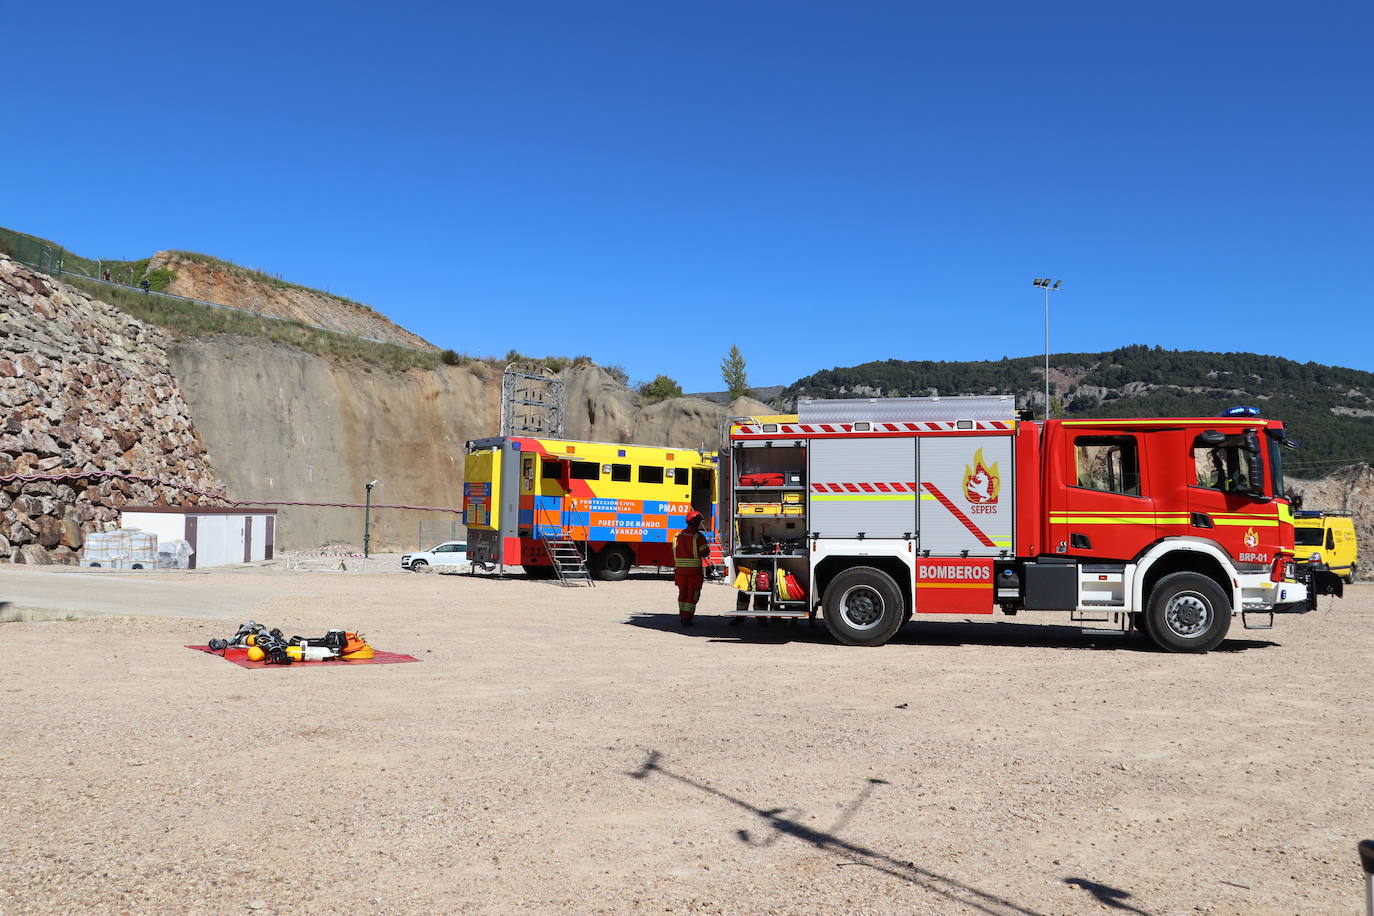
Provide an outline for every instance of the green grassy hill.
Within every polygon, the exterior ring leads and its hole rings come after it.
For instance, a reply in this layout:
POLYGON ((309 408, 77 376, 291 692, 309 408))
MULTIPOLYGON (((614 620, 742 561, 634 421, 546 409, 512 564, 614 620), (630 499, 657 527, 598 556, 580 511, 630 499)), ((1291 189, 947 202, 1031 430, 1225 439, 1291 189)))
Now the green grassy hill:
MULTIPOLYGON (((1174 351, 1135 345, 1103 353, 1051 354, 1053 411, 1058 415, 1084 417, 1211 416, 1231 406, 1254 405, 1266 416, 1283 419, 1303 447, 1287 461, 1289 472, 1297 477, 1316 478, 1339 466, 1374 461, 1374 373, 1249 353, 1174 351)), ((889 360, 820 371, 797 381, 784 392, 784 401, 794 402, 797 397, 920 396, 932 394, 1016 394, 1018 405, 1043 404, 1043 356, 990 361, 952 362, 889 360)))

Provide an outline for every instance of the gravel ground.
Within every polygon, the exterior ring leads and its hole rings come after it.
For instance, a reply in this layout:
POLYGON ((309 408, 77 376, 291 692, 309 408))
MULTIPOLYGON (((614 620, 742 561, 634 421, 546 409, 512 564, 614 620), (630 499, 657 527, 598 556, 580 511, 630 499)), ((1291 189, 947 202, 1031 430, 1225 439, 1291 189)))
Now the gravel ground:
MULTIPOLYGON (((421 665, 246 670, 181 646, 232 632, 238 620, 105 618, 0 625, 5 713, 0 730, 0 912, 484 912, 1356 914, 1364 896, 1354 843, 1374 832, 1370 747, 1374 746, 1374 585, 1264 632, 1241 632, 1206 657, 1162 655, 1131 635, 1083 635, 1062 616, 915 623, 883 649, 843 649, 806 625, 734 626, 711 614, 734 602, 728 587, 707 586, 698 627, 679 631, 671 582, 649 577, 582 590, 516 579, 237 570, 214 578, 226 590, 244 589, 255 618, 300 634, 337 626, 363 631, 378 648, 418 655, 421 665)), ((152 574, 174 588, 192 577, 152 574)))

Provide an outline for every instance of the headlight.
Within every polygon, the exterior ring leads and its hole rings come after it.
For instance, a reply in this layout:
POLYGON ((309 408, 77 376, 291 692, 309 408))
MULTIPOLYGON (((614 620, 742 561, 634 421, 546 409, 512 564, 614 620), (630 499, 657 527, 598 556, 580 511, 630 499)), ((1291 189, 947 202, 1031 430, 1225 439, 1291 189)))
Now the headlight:
POLYGON ((1313 552, 1309 557, 1309 562, 1316 563, 1320 562, 1321 558, 1321 554, 1318 552, 1313 552))

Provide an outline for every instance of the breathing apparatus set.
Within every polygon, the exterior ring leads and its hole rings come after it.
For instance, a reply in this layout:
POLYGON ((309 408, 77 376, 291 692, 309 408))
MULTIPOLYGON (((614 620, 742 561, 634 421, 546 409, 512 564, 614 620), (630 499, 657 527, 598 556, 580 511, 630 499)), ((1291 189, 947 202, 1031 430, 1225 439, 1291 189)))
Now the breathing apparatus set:
POLYGON ((247 658, 251 661, 262 661, 270 665, 287 665, 300 661, 355 660, 373 658, 376 652, 360 634, 332 628, 322 637, 293 636, 288 641, 280 629, 270 629, 255 621, 247 621, 241 625, 230 639, 211 639, 207 645, 213 651, 224 653, 231 648, 247 648, 247 658))

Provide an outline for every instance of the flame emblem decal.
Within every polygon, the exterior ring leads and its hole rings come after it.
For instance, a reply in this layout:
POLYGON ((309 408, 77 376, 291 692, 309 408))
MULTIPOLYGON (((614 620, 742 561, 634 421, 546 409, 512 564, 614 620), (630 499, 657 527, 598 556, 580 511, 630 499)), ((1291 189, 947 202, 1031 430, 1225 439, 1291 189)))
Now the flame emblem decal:
POLYGON ((989 468, 985 463, 983 449, 979 447, 974 456, 972 465, 967 465, 963 479, 963 488, 966 499, 971 503, 977 505, 992 505, 998 502, 1000 483, 999 462, 994 461, 989 468))
POLYGON ((1255 529, 1251 526, 1247 531, 1244 537, 1244 542, 1246 546, 1253 549, 1259 544, 1259 537, 1255 529))

